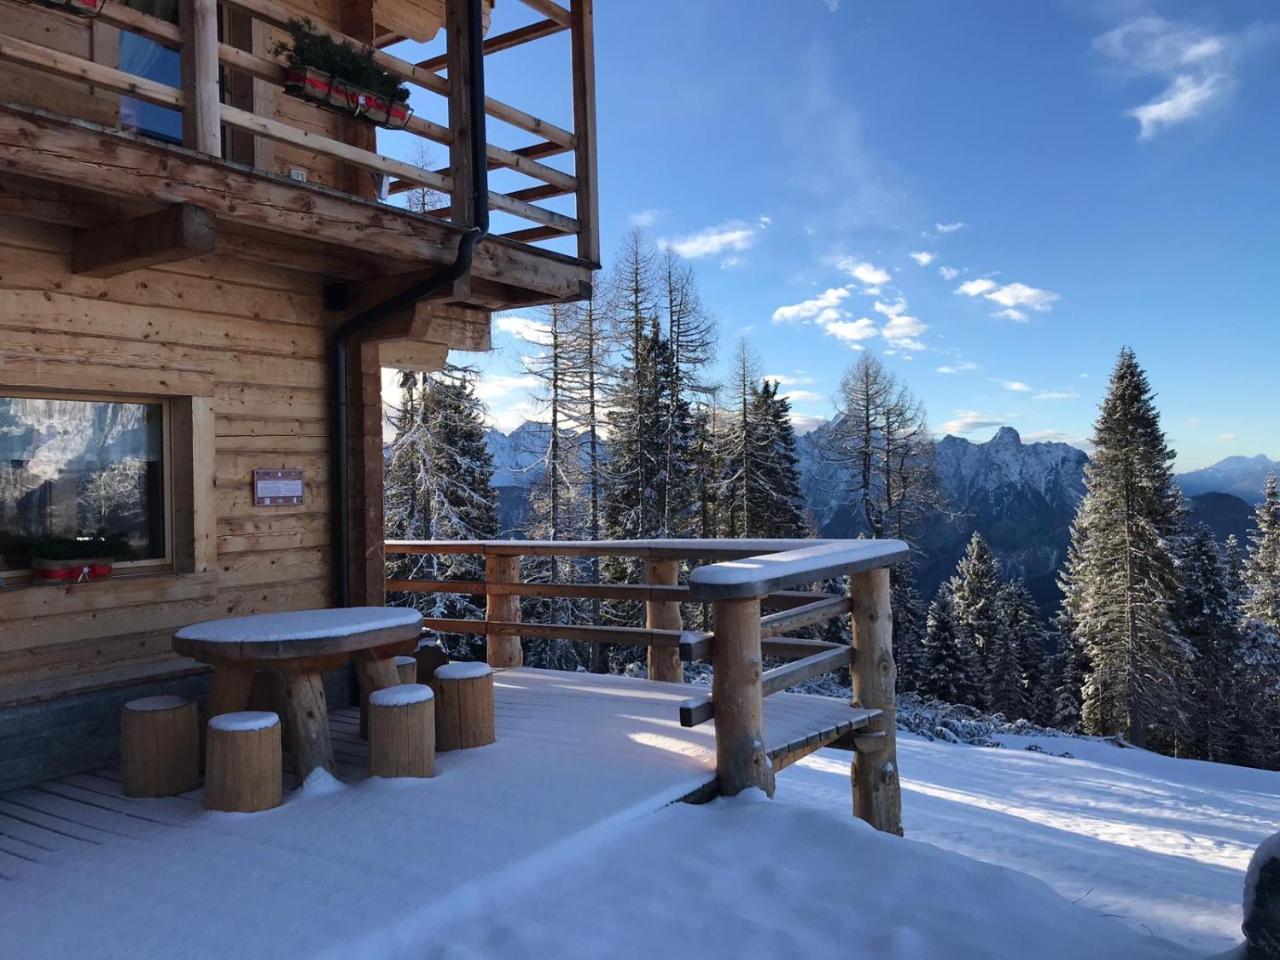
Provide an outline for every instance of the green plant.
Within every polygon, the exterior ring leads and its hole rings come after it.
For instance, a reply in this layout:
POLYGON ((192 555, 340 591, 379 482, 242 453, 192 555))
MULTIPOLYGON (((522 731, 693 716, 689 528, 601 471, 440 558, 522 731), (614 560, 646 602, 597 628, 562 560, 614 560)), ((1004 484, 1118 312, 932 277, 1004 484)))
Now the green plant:
POLYGON ((99 559, 119 561, 131 559, 132 553, 127 538, 120 534, 108 534, 104 531, 100 531, 90 537, 46 537, 30 538, 27 543, 27 555, 31 560, 60 561, 99 559))
POLYGON ((294 19, 289 24, 290 42, 278 41, 273 48, 273 54, 285 57, 291 66, 313 68, 394 103, 406 103, 410 94, 409 88, 376 64, 372 48, 367 47, 360 49, 345 41, 340 42, 319 31, 311 21, 294 19))

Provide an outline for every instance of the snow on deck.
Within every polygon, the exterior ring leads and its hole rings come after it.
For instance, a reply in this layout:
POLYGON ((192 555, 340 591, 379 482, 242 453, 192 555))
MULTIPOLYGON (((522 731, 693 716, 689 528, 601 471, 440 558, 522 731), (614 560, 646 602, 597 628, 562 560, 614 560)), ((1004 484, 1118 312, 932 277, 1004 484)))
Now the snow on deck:
MULTIPOLYGON (((361 780, 368 749, 358 736, 355 710, 335 711, 331 724, 339 775, 356 781, 344 785, 319 774, 276 809, 252 815, 204 812, 199 791, 178 798, 124 799, 113 770, 76 776, 0 796, 0 928, 25 958, 76 956, 311 956, 363 940, 400 919, 441 911, 444 917, 483 900, 498 876, 507 883, 539 869, 706 785, 714 775, 714 724, 688 729, 679 726, 678 709, 692 688, 619 677, 512 669, 495 675, 496 744, 481 748, 437 754, 437 776, 429 780, 361 780)), ((825 726, 866 719, 843 701, 780 693, 766 700, 766 747, 776 750, 825 726)))

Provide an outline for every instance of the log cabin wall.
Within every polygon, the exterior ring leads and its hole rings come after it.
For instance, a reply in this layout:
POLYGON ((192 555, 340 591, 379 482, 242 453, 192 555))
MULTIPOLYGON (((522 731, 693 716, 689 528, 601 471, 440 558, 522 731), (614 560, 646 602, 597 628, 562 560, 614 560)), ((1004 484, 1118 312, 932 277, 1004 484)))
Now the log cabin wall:
MULTIPOLYGON (((71 229, 0 214, 0 395, 10 388, 74 389, 86 393, 198 398, 211 413, 212 497, 195 523, 216 539, 203 564, 189 560, 189 572, 127 576, 72 586, 22 586, 0 591, 0 788, 112 756, 118 705, 141 683, 163 681, 186 692, 202 689, 203 670, 171 653, 170 640, 174 628, 200 619, 331 605, 332 597, 327 371, 328 322, 321 301, 322 278, 216 254, 100 280, 70 274, 71 229), (304 506, 254 507, 251 476, 254 468, 302 468, 305 472, 304 506)), ((329 693, 341 703, 346 690, 336 678, 329 693)))

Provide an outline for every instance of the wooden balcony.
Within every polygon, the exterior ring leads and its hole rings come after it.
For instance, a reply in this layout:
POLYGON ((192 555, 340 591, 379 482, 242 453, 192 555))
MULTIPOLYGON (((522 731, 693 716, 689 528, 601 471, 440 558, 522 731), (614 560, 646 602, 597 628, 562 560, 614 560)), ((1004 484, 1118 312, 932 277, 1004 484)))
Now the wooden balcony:
POLYGON ((680 725, 688 729, 715 720, 716 791, 731 796, 751 786, 773 793, 775 771, 841 738, 850 738, 860 753, 854 768, 855 813, 879 829, 901 833, 894 721, 894 673, 888 566, 907 557, 907 545, 895 540, 652 540, 589 542, 505 541, 390 541, 384 546, 388 557, 410 558, 462 554, 484 557, 484 581, 431 580, 401 574, 387 582, 388 593, 461 593, 486 597, 485 620, 425 618, 426 631, 484 636, 489 665, 503 670, 522 667, 521 638, 560 639, 591 644, 647 647, 648 676, 666 689, 683 679, 682 663, 701 661, 712 665, 711 691, 694 689, 679 706, 680 725), (832 717, 823 698, 813 698, 813 713, 781 741, 768 729, 764 700, 805 681, 846 668, 854 679, 852 711, 832 717), (645 624, 625 627, 601 623, 522 623, 519 598, 524 597, 644 602, 645 624), (529 582, 521 574, 522 557, 603 558, 641 564, 644 575, 629 583, 529 582), (852 617, 852 646, 787 635, 847 615, 852 617), (710 606, 710 630, 685 630, 681 604, 710 606), (848 577, 848 594, 815 592, 812 586, 848 577), (764 656, 790 662, 764 671, 764 656), (693 566, 686 583, 679 583, 681 564, 693 566))
MULTIPOLYGON (((180 0, 175 18, 159 16, 164 4, 107 0, 93 19, 19 0, 0 0, 0 212, 102 231, 86 237, 85 248, 137 249, 133 261, 144 265, 217 250, 241 257, 347 280, 421 274, 453 261, 460 237, 476 223, 469 199, 474 175, 467 160, 472 125, 466 111, 465 1, 413 5, 385 0, 339 4, 330 13, 321 1, 299 5, 267 0, 180 0), (413 114, 401 130, 379 132, 366 119, 341 115, 285 93, 286 62, 273 51, 291 21, 303 14, 334 40, 372 51, 377 65, 410 88, 413 114), (177 58, 180 77, 173 86, 123 69, 122 43, 177 58), (416 31, 415 39, 432 39, 431 10, 440 11, 436 56, 414 63, 382 48, 416 31), (177 125, 168 140, 136 119, 150 109, 177 125), (193 231, 172 210, 183 206, 204 212, 193 231)), ((567 8, 552 0, 525 0, 537 20, 484 41, 485 59, 558 34, 567 35, 572 61, 564 97, 573 123, 554 123, 493 95, 485 99, 485 112, 498 132, 485 144, 489 169, 504 186, 487 191, 494 229, 477 249, 471 277, 442 301, 486 310, 583 297, 599 257, 596 221, 592 17, 590 0, 575 0, 567 8)))

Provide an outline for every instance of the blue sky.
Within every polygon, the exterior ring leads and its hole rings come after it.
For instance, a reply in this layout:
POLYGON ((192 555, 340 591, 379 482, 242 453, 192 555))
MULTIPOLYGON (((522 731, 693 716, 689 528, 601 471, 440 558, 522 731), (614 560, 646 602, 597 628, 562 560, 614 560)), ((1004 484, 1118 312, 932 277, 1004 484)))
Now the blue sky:
MULTIPOLYGON (((1271 2, 872 2, 868 0, 600 0, 596 6, 602 236, 607 259, 633 223, 695 262, 704 299, 720 321, 726 360, 743 335, 771 373, 785 377, 800 422, 830 415, 839 376, 861 349, 876 351, 925 400, 934 430, 984 440, 1002 423, 1030 438, 1086 439, 1115 354, 1129 344, 1149 372, 1182 470, 1238 453, 1280 456, 1276 397, 1280 195, 1280 10, 1271 2)), ((528 108, 562 100, 565 51, 544 40, 540 50, 489 57, 489 92, 528 108)), ((495 420, 509 426, 526 406, 517 344, 499 330, 496 353, 480 359, 495 420)), ((499 6, 499 29, 529 19, 517 3, 499 6)))

